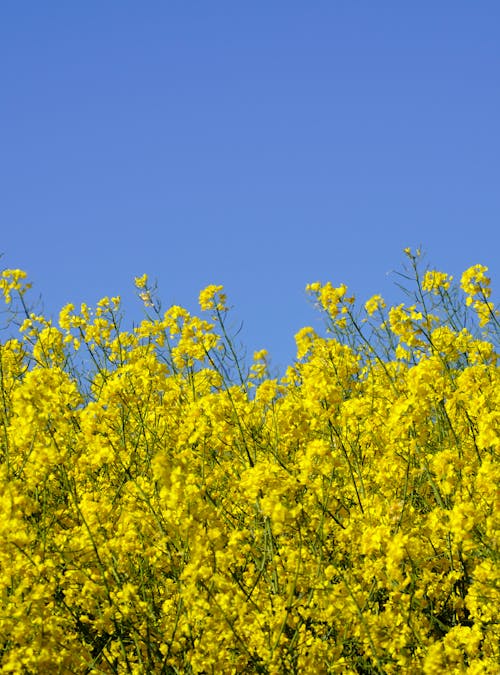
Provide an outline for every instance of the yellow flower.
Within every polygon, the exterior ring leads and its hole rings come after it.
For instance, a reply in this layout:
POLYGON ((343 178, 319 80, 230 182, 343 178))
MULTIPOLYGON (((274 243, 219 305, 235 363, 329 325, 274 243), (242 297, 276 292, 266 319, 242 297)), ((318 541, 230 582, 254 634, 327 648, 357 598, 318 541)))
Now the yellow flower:
POLYGON ((453 277, 445 273, 440 272, 433 270, 425 272, 422 283, 422 287, 424 291, 432 292, 434 295, 438 295, 441 290, 448 290, 453 279, 453 277))
POLYGON ((146 273, 141 276, 134 279, 136 288, 141 290, 146 288, 148 283, 148 276, 146 273))
POLYGON ((222 285, 209 285, 199 293, 199 305, 202 310, 206 310, 215 309, 219 311, 224 311, 226 308, 226 297, 224 293, 222 293, 223 287, 222 285))
POLYGON ((365 304, 365 309, 368 315, 371 316, 380 308, 385 308, 386 305, 384 300, 381 295, 378 294, 371 297, 365 304))
POLYGON ((477 264, 464 271, 461 278, 461 286, 464 292, 471 296, 473 296, 482 293, 485 298, 489 298, 491 294, 491 290, 490 286, 491 280, 486 274, 489 268, 483 265, 477 264))
POLYGON ((301 329, 295 336, 295 340, 297 347, 297 359, 301 359, 308 353, 311 348, 313 343, 316 336, 314 329, 309 326, 301 329))
POLYGON ((10 304, 12 300, 12 291, 17 291, 21 296, 31 287, 31 283, 21 283, 27 276, 25 271, 18 269, 4 269, 0 276, 0 289, 3 294, 5 303, 10 304))

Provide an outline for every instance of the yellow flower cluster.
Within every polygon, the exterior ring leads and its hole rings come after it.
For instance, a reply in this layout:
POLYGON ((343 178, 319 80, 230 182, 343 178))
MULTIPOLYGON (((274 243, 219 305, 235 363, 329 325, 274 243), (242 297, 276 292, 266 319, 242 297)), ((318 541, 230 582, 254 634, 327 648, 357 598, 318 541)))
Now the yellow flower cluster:
POLYGON ((371 316, 379 309, 384 309, 386 305, 384 300, 381 295, 377 294, 369 299, 365 304, 365 309, 368 315, 371 316))
MULTIPOLYGON (((473 329, 475 314, 464 299, 452 307, 451 277, 434 272, 416 280, 420 294, 412 305, 386 308, 381 296, 372 296, 360 320, 344 286, 310 285, 335 335, 320 336, 310 327, 297 334, 297 358, 282 378, 270 379, 265 349, 255 353, 254 362, 245 368, 225 327, 226 300, 221 286, 210 286, 199 294, 201 309, 215 313, 207 320, 174 306, 162 314, 145 275, 135 280, 140 295, 148 293, 145 321, 131 331, 121 329, 120 298, 105 298, 94 308, 65 306, 57 324, 31 314, 17 336, 0 344, 0 673, 262 673, 273 675, 284 673, 497 673, 500 656, 499 526, 500 522, 500 374, 498 368, 498 322, 493 311, 486 336, 473 329)), ((468 298, 490 289, 478 266, 461 279, 468 298)), ((5 300, 25 275, 2 274, 5 300)))
POLYGON ((16 290, 21 296, 32 286, 30 284, 22 282, 28 277, 25 271, 18 269, 4 269, 0 276, 0 288, 5 302, 8 306, 12 300, 12 292, 16 290))
POLYGON ((428 270, 424 275, 422 285, 423 291, 429 291, 438 296, 441 290, 449 290, 453 277, 445 273, 433 270, 428 270))
POLYGON ((489 300, 491 296, 490 279, 486 274, 488 270, 486 266, 478 264, 473 266, 464 272, 461 279, 461 286, 463 290, 467 295, 466 302, 468 306, 473 306, 479 319, 480 326, 484 326, 493 318, 497 319, 500 314, 489 300))
POLYGON ((202 290, 199 295, 199 303, 202 310, 216 309, 218 311, 224 311, 226 308, 226 297, 223 292, 223 285, 210 285, 202 290))

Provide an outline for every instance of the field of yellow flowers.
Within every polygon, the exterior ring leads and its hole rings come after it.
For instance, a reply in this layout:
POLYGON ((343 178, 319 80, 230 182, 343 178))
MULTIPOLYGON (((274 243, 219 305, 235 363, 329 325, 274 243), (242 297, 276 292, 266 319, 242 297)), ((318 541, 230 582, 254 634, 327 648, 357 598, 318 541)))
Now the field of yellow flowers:
POLYGON ((6 268, 0 278, 3 301, 0 354, 0 673, 137 673, 192 674, 371 673, 499 673, 500 378, 498 364, 499 315, 492 302, 487 268, 478 264, 465 271, 459 285, 445 273, 422 268, 421 256, 406 249, 405 284, 409 301, 388 309, 379 295, 360 308, 344 287, 312 282, 307 289, 327 320, 324 337, 307 327, 296 334, 297 358, 282 377, 271 378, 264 351, 258 352, 247 370, 229 331, 227 302, 221 286, 209 286, 200 293, 200 317, 174 305, 164 313, 146 275, 135 279, 146 317, 140 325, 123 331, 119 298, 103 298, 95 307, 66 305, 55 322, 30 311, 25 272, 6 268))

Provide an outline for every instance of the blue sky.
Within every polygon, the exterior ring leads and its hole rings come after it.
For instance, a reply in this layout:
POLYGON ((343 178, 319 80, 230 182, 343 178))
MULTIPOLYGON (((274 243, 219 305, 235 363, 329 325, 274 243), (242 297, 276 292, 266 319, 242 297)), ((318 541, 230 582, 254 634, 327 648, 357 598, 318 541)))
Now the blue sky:
POLYGON ((479 261, 489 266, 494 282, 499 279, 500 207, 500 2, 272 2, 126 2, 3 1, 0 8, 0 238, 1 266, 26 268, 49 316, 68 302, 95 302, 104 295, 121 295, 130 321, 140 318, 139 304, 134 302, 133 277, 146 272, 159 283, 163 305, 180 304, 194 310, 199 290, 211 282, 224 284, 234 309, 234 324, 249 351, 268 347, 274 364, 281 368, 294 358, 294 334, 304 325, 322 326, 303 289, 306 283, 317 280, 346 283, 363 301, 378 291, 398 299, 390 272, 404 263, 403 247, 422 245, 430 265, 454 274, 479 261))

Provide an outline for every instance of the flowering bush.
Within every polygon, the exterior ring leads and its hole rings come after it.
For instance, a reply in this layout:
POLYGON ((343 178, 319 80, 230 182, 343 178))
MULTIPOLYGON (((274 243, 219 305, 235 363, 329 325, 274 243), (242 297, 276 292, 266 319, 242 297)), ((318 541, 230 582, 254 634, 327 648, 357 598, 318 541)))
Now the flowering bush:
POLYGON ((500 507, 500 377, 498 367, 499 321, 485 267, 477 265, 464 272, 460 289, 447 274, 430 270, 421 275, 419 255, 406 250, 413 282, 411 303, 388 308, 378 294, 359 309, 345 287, 315 282, 307 288, 325 315, 328 331, 323 337, 307 326, 297 334, 297 358, 280 379, 270 377, 265 350, 258 352, 247 371, 239 358, 227 328, 228 310, 222 286, 211 285, 200 293, 201 318, 178 306, 163 313, 145 274, 135 280, 146 313, 141 325, 127 331, 121 328, 120 298, 103 298, 95 308, 66 306, 56 323, 27 310, 25 274, 19 270, 4 270, 0 284, 11 322, 23 317, 16 334, 0 343, 0 669, 6 673, 497 673, 500 656, 498 560, 500 507))

